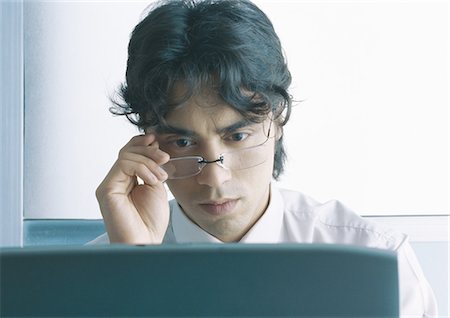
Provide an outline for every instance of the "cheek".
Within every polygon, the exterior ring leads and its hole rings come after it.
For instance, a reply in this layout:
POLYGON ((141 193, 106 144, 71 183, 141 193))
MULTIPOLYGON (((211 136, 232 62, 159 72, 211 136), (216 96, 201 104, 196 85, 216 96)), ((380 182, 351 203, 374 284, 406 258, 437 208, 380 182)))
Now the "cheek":
POLYGON ((268 183, 272 180, 273 164, 274 161, 272 156, 270 159, 266 161, 262 166, 257 169, 259 171, 255 171, 254 176, 256 180, 256 185, 259 185, 260 182, 262 186, 268 183))
POLYGON ((253 169, 255 174, 260 176, 256 176, 261 179, 262 182, 263 180, 263 176, 265 181, 267 178, 271 179, 272 173, 273 172, 274 160, 275 153, 274 144, 273 144, 268 148, 267 155, 266 153, 267 158, 265 162, 259 166, 258 166, 253 169))
POLYGON ((253 192, 257 191, 257 189, 261 188, 265 188, 272 178, 273 164, 274 162, 273 155, 262 164, 255 167, 235 172, 233 180, 235 184, 236 183, 246 184, 249 189, 253 192))
POLYGON ((193 178, 191 178, 192 180, 188 179, 182 180, 169 180, 166 182, 168 187, 173 195, 176 199, 180 203, 184 202, 186 198, 192 197, 191 195, 191 191, 195 191, 195 184, 192 183, 195 182, 193 178))

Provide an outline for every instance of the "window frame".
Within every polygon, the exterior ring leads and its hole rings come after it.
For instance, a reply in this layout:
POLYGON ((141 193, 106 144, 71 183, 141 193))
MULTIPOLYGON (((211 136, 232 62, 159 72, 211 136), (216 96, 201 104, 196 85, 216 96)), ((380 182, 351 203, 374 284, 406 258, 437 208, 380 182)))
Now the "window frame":
POLYGON ((23 73, 23 1, 1 1, 0 6, 1 41, 0 64, 2 69, 0 82, 2 111, 1 122, 1 136, 2 152, 0 186, 1 197, 0 204, 1 217, 0 228, 0 246, 21 246, 23 242, 23 154, 24 104, 23 73))

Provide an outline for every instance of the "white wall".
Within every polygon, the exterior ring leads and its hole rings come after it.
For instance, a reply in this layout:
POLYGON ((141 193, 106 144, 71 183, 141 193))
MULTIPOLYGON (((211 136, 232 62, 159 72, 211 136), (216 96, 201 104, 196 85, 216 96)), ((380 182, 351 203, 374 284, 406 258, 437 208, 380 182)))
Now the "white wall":
POLYGON ((433 214, 448 213, 448 161, 449 136, 448 131, 448 98, 449 14, 448 1, 282 1, 276 4, 272 1, 260 1, 271 15, 282 38, 294 79, 294 97, 305 102, 297 104, 286 134, 290 159, 283 183, 312 195, 321 200, 338 198, 361 214, 433 214))
POLYGON ((140 14, 147 4, 142 2, 57 2, 30 2, 24 3, 25 37, 24 43, 25 59, 25 158, 24 214, 26 218, 101 218, 94 195, 95 190, 117 157, 118 150, 138 131, 123 118, 116 118, 109 113, 108 109, 111 105, 109 97, 124 78, 126 65, 128 40, 133 27, 139 20, 140 14))
MULTIPOLYGON (((289 164, 281 185, 300 190, 320 200, 338 199, 363 215, 381 215, 448 214, 448 199, 448 55, 448 30, 449 14, 448 1, 255 1, 270 16, 282 40, 294 79, 292 93, 295 99, 305 101, 296 104, 291 121, 286 129, 289 164)), ((122 118, 116 118, 108 113, 108 96, 124 78, 128 37, 148 2, 111 2, 56 2, 26 2, 24 6, 25 105, 24 218, 100 218, 93 192, 117 156, 117 152, 128 139, 138 132, 122 118)))

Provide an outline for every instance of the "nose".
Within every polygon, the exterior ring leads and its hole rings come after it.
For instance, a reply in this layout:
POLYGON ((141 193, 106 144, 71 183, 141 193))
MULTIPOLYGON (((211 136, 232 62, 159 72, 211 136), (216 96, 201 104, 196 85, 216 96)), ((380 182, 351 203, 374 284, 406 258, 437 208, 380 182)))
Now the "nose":
POLYGON ((197 176, 197 182, 202 185, 206 185, 214 188, 220 186, 231 179, 231 172, 230 170, 219 165, 220 161, 214 162, 214 161, 205 165, 201 171, 197 176))

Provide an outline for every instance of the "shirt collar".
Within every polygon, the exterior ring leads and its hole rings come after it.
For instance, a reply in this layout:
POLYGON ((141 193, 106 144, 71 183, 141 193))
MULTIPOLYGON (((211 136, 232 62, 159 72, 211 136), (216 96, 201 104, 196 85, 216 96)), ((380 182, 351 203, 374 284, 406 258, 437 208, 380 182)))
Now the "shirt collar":
MULTIPOLYGON (((245 243, 276 243, 280 242, 282 224, 284 207, 283 201, 280 193, 278 189, 271 185, 271 196, 269 204, 265 212, 257 222, 244 236, 240 242, 245 243)), ((196 224, 191 221, 184 213, 178 204, 173 204, 172 217, 172 226, 176 242, 181 243, 224 243, 205 231, 196 224)))

